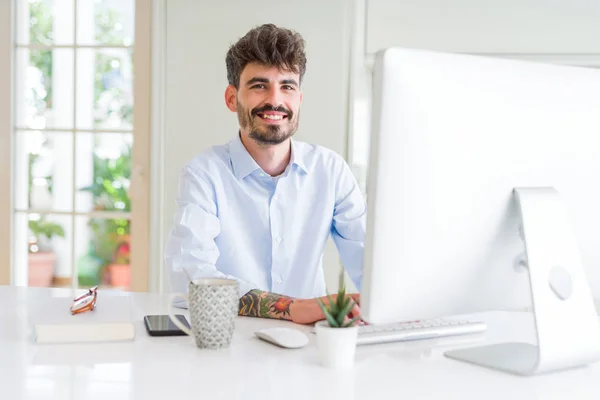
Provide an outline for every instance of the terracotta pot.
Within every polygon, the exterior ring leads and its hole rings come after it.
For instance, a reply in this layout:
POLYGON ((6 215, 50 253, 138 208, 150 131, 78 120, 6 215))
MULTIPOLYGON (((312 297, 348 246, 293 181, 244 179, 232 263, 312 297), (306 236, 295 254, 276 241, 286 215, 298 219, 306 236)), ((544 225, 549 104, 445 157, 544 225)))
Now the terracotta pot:
POLYGON ((110 264, 107 266, 109 278, 109 282, 111 286, 120 288, 129 289, 131 280, 131 268, 130 264, 110 264))
POLYGON ((28 262, 28 286, 43 287, 50 287, 52 283, 56 258, 56 254, 53 252, 39 252, 35 253, 29 253, 28 262))

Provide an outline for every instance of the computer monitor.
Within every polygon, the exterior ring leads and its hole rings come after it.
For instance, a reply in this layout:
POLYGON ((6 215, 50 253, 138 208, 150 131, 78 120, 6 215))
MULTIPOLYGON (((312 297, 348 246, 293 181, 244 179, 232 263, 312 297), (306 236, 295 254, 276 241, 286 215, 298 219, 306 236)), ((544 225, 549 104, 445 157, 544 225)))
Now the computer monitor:
MULTIPOLYGON (((373 74, 371 143, 367 187, 368 207, 361 308, 364 318, 372 324, 433 318, 491 310, 524 310, 534 304, 540 346, 548 337, 540 334, 555 329, 555 334, 588 343, 592 355, 600 358, 600 333, 591 294, 600 295, 600 70, 486 57, 394 48, 377 53, 373 74), (582 338, 561 326, 567 322, 598 335, 598 339, 582 338), (539 317, 549 312, 556 317, 544 320, 539 317)), ((545 348, 552 352, 553 343, 564 339, 554 337, 545 348)))

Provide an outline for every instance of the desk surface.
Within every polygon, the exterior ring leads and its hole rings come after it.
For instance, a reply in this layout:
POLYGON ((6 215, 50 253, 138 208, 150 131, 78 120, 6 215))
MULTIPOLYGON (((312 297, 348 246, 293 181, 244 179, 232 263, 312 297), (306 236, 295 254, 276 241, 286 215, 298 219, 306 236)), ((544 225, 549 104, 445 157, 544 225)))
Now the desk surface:
MULTIPOLYGON (((530 314, 517 312, 491 312, 470 316, 487 321, 489 328, 484 337, 422 341, 358 347, 354 368, 346 372, 333 371, 320 367, 314 334, 306 348, 295 350, 281 349, 256 338, 252 332, 265 326, 292 325, 287 322, 248 318, 238 318, 231 348, 219 350, 199 350, 190 337, 149 337, 141 321, 145 314, 166 314, 166 297, 153 294, 129 294, 135 318, 136 338, 133 342, 89 345, 37 345, 30 341, 28 315, 32 304, 41 304, 49 297, 73 297, 75 292, 64 289, 17 288, 0 286, 0 399, 110 399, 245 399, 381 399, 394 398, 421 399, 600 399, 600 363, 570 371, 526 378, 486 369, 444 358, 443 352, 452 348, 513 340, 533 342, 534 338, 533 321, 530 314)), ((309 333, 311 327, 297 326, 309 333)))

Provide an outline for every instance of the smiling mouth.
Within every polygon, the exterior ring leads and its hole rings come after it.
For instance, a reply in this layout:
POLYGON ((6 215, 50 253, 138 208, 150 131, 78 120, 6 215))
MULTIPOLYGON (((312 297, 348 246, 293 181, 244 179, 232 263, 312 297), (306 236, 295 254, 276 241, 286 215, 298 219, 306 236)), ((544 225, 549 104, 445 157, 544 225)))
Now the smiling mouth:
POLYGON ((256 115, 263 120, 270 121, 281 121, 288 118, 288 116, 284 114, 274 113, 260 113, 260 112, 256 114, 256 115))

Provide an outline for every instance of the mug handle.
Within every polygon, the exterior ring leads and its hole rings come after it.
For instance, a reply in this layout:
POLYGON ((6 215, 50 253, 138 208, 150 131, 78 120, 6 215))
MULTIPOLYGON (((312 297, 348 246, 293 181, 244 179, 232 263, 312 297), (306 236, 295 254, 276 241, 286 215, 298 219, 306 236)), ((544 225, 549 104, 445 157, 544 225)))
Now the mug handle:
POLYGON ((181 323, 177 317, 176 319, 173 308, 173 304, 174 300, 180 297, 184 298, 189 305, 189 300, 187 295, 183 293, 175 293, 170 296, 168 307, 168 316, 171 321, 175 325, 188 336, 193 336, 191 330, 181 323))

